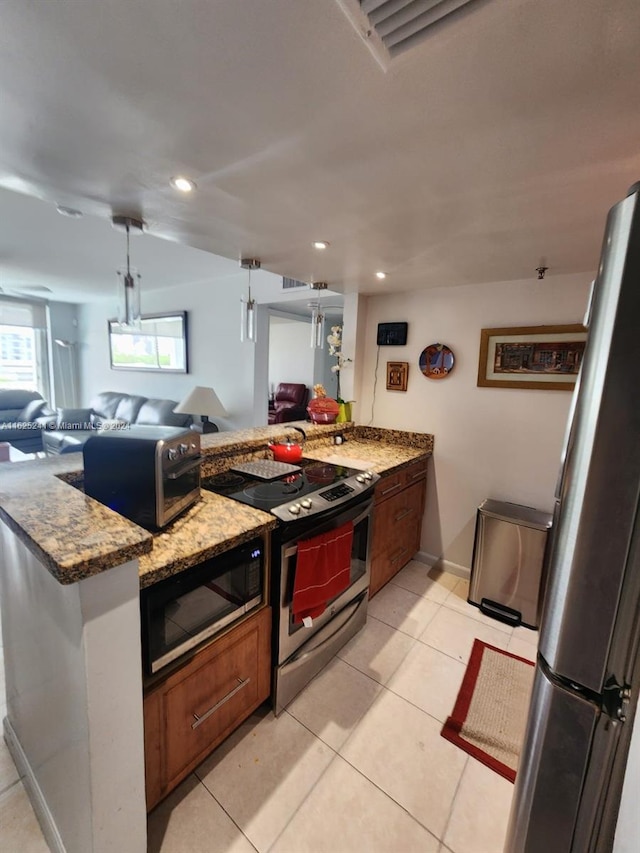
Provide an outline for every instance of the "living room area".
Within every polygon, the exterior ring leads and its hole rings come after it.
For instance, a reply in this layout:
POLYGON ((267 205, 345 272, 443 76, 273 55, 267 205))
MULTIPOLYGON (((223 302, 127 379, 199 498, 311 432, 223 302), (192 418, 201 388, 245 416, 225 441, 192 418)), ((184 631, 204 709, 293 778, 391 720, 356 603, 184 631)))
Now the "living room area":
MULTIPOLYGON (((296 410, 304 419, 313 384, 320 382, 334 395, 336 380, 328 345, 315 349, 310 346, 312 305, 324 304, 325 338, 333 324, 343 322, 343 295, 334 292, 312 293, 307 285, 286 291, 281 277, 260 269, 249 274, 237 262, 144 234, 131 241, 131 255, 141 273, 142 315, 184 315, 185 371, 157 370, 113 363, 109 322, 117 316, 117 269, 124 259, 125 236, 111 228, 109 222, 93 217, 62 217, 56 208, 36 199, 0 188, 0 204, 16 256, 22 258, 23 269, 16 269, 0 296, 0 392, 10 389, 13 393, 0 408, 0 441, 11 444, 6 453, 16 462, 39 452, 73 452, 81 435, 99 419, 182 425, 186 418, 173 413, 168 404, 183 401, 195 387, 213 388, 225 414, 214 419, 218 430, 241 429, 269 423, 269 403, 280 384, 300 383, 306 400, 296 410), (250 288, 257 302, 258 332, 255 344, 240 340, 241 298, 250 288), (98 396, 113 392, 138 401, 134 410, 101 405, 98 396), (155 413, 138 416, 144 397, 155 402, 155 413), (63 430, 71 440, 63 447, 55 439, 63 430), (9 439, 1 436, 8 422, 14 427, 9 439), (45 427, 45 446, 39 446, 39 431, 45 427)), ((200 412, 192 412, 192 420, 199 421, 200 412)))

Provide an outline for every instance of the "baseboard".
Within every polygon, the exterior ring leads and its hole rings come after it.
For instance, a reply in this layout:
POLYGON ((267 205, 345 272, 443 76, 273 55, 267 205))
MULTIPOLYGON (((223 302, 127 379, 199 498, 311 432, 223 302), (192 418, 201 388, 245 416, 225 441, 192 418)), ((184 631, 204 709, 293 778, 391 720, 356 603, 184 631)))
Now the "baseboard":
POLYGON ((413 559, 422 562, 431 567, 439 569, 468 580, 470 577, 470 568, 445 559, 419 550, 413 559))
POLYGON ((66 849, 59 834, 58 830, 26 755, 8 718, 4 717, 3 724, 5 741, 20 775, 20 780, 24 786, 48 846, 53 853, 66 853, 66 849))

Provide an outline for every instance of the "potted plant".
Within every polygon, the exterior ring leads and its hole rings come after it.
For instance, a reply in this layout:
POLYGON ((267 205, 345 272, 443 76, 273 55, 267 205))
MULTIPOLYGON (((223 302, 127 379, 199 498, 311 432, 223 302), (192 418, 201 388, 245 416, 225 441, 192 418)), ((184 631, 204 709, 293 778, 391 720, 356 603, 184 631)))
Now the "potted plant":
POLYGON ((337 384, 337 395, 336 399, 339 406, 339 412, 335 422, 340 423, 350 421, 352 416, 351 411, 351 406, 353 401, 344 400, 341 396, 340 383, 340 372, 346 363, 352 362, 352 359, 345 357, 342 351, 342 335, 343 327, 339 325, 331 327, 331 334, 326 338, 329 345, 329 354, 336 357, 337 363, 331 367, 331 371, 336 374, 337 384))

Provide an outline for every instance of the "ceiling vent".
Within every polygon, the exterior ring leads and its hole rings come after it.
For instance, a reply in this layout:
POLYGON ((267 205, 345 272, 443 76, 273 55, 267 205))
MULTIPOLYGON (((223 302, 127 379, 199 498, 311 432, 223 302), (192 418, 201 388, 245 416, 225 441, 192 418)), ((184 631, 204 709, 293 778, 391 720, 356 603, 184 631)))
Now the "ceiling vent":
POLYGON ((308 284, 291 278, 283 277, 283 290, 286 290, 296 288, 308 288, 308 284))
POLYGON ((453 16, 460 16, 479 0, 336 0, 341 8, 383 69, 387 70, 390 60, 409 49, 419 44, 431 34, 434 27, 445 19, 451 20, 453 16))

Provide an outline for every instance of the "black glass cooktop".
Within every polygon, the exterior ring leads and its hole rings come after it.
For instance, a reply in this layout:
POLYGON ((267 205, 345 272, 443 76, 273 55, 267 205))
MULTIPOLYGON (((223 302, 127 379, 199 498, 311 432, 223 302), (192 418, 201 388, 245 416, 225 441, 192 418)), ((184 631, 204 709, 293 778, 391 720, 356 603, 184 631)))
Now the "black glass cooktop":
POLYGON ((296 504, 303 499, 308 499, 316 494, 321 497, 323 505, 345 501, 352 493, 360 492, 363 486, 369 486, 369 481, 360 482, 364 479, 363 472, 350 468, 308 459, 303 459, 295 464, 301 467, 299 471, 268 482, 250 477, 250 475, 228 471, 202 479, 202 488, 268 512, 283 505, 296 504))

